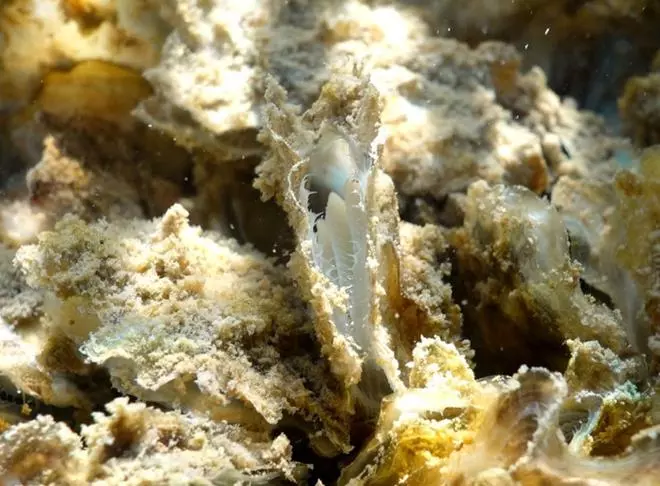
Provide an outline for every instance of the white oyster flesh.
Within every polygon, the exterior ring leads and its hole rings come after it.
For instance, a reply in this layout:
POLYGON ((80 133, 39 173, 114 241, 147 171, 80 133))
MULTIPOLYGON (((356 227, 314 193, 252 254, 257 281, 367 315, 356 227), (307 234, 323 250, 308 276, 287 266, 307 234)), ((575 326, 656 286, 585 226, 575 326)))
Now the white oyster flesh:
POLYGON ((308 174, 302 181, 299 191, 299 198, 308 215, 313 261, 318 270, 347 297, 347 305, 345 309, 336 306, 333 310, 333 319, 339 331, 344 335, 349 336, 362 355, 369 352, 368 320, 371 299, 371 284, 367 268, 368 242, 368 219, 366 207, 368 176, 372 164, 339 129, 326 125, 317 145, 310 154, 308 174))

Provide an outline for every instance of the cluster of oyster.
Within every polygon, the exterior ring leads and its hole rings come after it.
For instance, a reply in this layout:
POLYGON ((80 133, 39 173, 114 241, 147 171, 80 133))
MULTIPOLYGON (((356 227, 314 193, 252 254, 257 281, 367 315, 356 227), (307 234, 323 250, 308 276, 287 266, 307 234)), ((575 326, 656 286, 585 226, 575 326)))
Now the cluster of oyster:
MULTIPOLYGON (((618 103, 632 138, 615 137, 606 121, 552 92, 540 67, 521 72, 527 61, 513 45, 482 38, 484 21, 503 37, 526 9, 538 10, 516 42, 531 42, 540 23, 596 33, 639 17, 635 3, 589 1, 571 13, 565 2, 525 2, 493 8, 473 0, 479 18, 458 8, 465 2, 267 1, 12 1, 0 8, 0 116, 0 174, 5 178, 0 193, 0 475, 1 484, 278 484, 655 485, 660 471, 660 154, 657 98, 648 98, 660 85, 655 72, 629 80, 618 103), (436 35, 444 28, 476 46, 436 35), (39 57, 21 57, 37 45, 39 57)), ((537 43, 531 58, 550 70, 554 54, 537 43)))

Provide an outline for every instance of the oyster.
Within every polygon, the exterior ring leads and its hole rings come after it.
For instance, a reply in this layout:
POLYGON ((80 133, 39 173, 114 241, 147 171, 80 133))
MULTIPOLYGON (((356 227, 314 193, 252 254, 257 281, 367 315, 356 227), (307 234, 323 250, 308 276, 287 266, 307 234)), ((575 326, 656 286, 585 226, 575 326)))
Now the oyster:
MULTIPOLYGON (((456 322, 456 311, 447 302, 450 295, 442 292, 429 300, 437 302, 434 320, 432 306, 421 304, 426 295, 418 293, 414 299, 406 298, 400 280, 400 261, 404 254, 401 250, 398 206, 392 181, 379 167, 380 140, 379 135, 380 95, 358 67, 340 68, 323 88, 319 100, 300 117, 295 108, 285 104, 285 91, 272 81, 267 96, 270 101, 261 138, 271 149, 271 155, 257 168, 259 176, 255 184, 267 198, 275 197, 287 213, 290 224, 297 238, 296 251, 291 258, 290 267, 314 314, 317 336, 334 372, 342 381, 349 392, 349 408, 355 400, 366 410, 377 411, 381 399, 390 392, 402 391, 407 380, 406 364, 412 355, 412 349, 422 334, 450 333, 452 311, 456 322), (402 314, 405 309, 414 311, 402 314)), ((433 260, 422 265, 433 265, 433 260)))
POLYGON ((616 199, 616 206, 613 217, 611 238, 607 242, 608 248, 621 270, 634 284, 628 293, 621 295, 621 301, 626 302, 630 317, 630 326, 639 337, 643 345, 643 350, 649 350, 655 361, 660 349, 658 335, 658 327, 660 323, 660 301, 658 297, 660 289, 660 196, 660 148, 654 147, 646 150, 640 157, 638 171, 624 170, 618 174, 615 181, 616 199))
POLYGON ((0 482, 39 484, 277 484, 281 483, 534 485, 539 484, 624 485, 657 483, 660 427, 658 229, 658 154, 652 146, 638 158, 633 148, 658 142, 656 91, 658 58, 657 7, 647 0, 523 1, 310 0, 7 0, 0 7, 0 217, 0 297, 0 482), (617 137, 619 121, 633 139, 617 137), (613 116, 618 96, 621 118, 613 116))
POLYGON ((236 422, 267 430, 291 416, 308 425, 301 426, 319 443, 329 442, 341 450, 347 447, 347 437, 332 379, 323 362, 312 361, 316 343, 310 331, 304 307, 296 295, 287 271, 251 249, 189 225, 187 211, 177 204, 146 230, 143 222, 134 221, 85 223, 72 215, 62 219, 52 231, 40 235, 39 244, 21 247, 16 258, 31 285, 46 293, 48 312, 55 328, 66 336, 86 360, 107 369, 115 388, 145 400, 207 414, 216 419, 236 422), (318 423, 326 423, 327 428, 315 429, 318 423), (307 384, 317 389, 312 393, 307 384))
POLYGON ((267 110, 267 120, 262 140, 271 146, 273 154, 258 167, 259 177, 256 184, 266 196, 278 195, 297 237, 296 251, 290 265, 314 312, 317 332, 323 349, 335 373, 360 401, 377 408, 382 396, 402 387, 399 366, 390 347, 390 335, 381 318, 375 290, 378 282, 378 263, 383 244, 396 245, 398 215, 393 183, 377 168, 379 97, 375 88, 350 71, 326 85, 319 100, 301 119, 284 106, 284 91, 273 83, 269 90, 270 105, 267 110))
POLYGON ((51 416, 40 416, 36 420, 14 427, 0 437, 0 470, 3 480, 24 484, 111 485, 129 485, 165 483, 234 484, 271 484, 281 481, 290 483, 305 478, 306 468, 291 460, 291 447, 285 436, 280 435, 271 441, 266 434, 175 412, 163 412, 143 404, 128 403, 127 398, 119 398, 106 405, 107 414, 96 413, 92 424, 84 427, 78 436, 63 423, 54 421, 51 416))
POLYGON ((566 339, 596 340, 619 354, 627 350, 629 343, 621 316, 580 289, 580 269, 570 259, 567 233, 562 219, 554 208, 527 189, 516 186, 490 186, 483 181, 472 185, 468 192, 465 226, 453 233, 452 240, 456 251, 456 291, 466 299, 466 331, 487 367, 481 374, 513 373, 523 363, 542 365, 563 370, 567 354, 563 346, 566 339), (544 361, 536 362, 533 351, 536 345, 544 348, 544 361))

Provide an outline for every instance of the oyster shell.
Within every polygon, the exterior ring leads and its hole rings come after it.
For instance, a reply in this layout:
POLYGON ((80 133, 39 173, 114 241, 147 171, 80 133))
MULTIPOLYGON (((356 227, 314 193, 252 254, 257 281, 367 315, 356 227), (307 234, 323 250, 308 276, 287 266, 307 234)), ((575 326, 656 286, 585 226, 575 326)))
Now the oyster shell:
POLYGON ((252 249, 212 233, 202 234, 200 229, 189 225, 186 210, 177 204, 147 229, 141 221, 101 222, 87 224, 72 215, 61 219, 54 231, 41 234, 38 245, 23 246, 16 258, 31 285, 44 291, 54 328, 63 333, 88 361, 107 369, 115 388, 144 400, 207 414, 217 420, 225 420, 268 430, 292 416, 296 424, 320 443, 329 442, 334 453, 347 448, 347 430, 338 406, 334 382, 323 361, 313 359, 317 345, 308 324, 306 312, 293 287, 288 272, 252 249), (322 422, 329 427, 316 428, 322 422))
POLYGON ((456 251, 455 291, 465 300, 466 329, 484 368, 479 372, 488 374, 513 373, 522 363, 539 365, 563 370, 568 354, 563 346, 566 339, 597 340, 620 355, 629 349, 629 343, 621 316, 580 289, 580 268, 570 259, 568 238, 563 220, 555 209, 528 189, 517 186, 490 186, 483 181, 471 186, 467 197, 465 227, 452 233, 452 241, 456 251), (543 360, 539 362, 534 350, 537 346, 543 349, 543 360))
POLYGON ((378 286, 388 269, 379 268, 384 245, 397 246, 398 214, 394 189, 391 181, 377 166, 379 142, 377 138, 380 101, 377 90, 356 71, 338 74, 324 88, 318 101, 300 119, 284 102, 284 91, 272 82, 267 95, 271 102, 266 111, 266 126, 261 139, 272 148, 271 156, 259 166, 256 184, 266 196, 279 195, 278 200, 288 214, 289 221, 297 237, 296 251, 291 260, 290 266, 314 313, 317 332, 324 352, 336 374, 356 398, 368 407, 377 408, 381 398, 392 390, 402 389, 400 368, 390 344, 391 336, 380 314, 378 286))
POLYGON ((271 154, 258 168, 257 186, 266 198, 275 197, 284 209, 296 236, 296 248, 289 265, 313 312, 317 335, 333 370, 349 392, 349 408, 355 400, 366 410, 375 413, 382 398, 389 393, 402 391, 407 381, 406 363, 411 359, 413 348, 422 335, 440 334, 459 342, 460 316, 441 280, 448 271, 435 245, 443 246, 442 237, 429 228, 423 229, 409 225, 400 227, 396 194, 391 180, 379 167, 380 140, 379 121, 381 106, 379 93, 358 68, 338 67, 313 106, 301 116, 294 107, 286 105, 284 91, 272 81, 268 93, 265 127, 260 139, 271 148, 271 154), (409 257, 407 251, 416 251, 426 256, 417 259, 418 275, 439 291, 432 296, 418 290, 417 282, 401 278, 401 260, 409 257), (427 237, 423 244, 419 230, 427 237), (407 243, 400 244, 401 234, 407 243))

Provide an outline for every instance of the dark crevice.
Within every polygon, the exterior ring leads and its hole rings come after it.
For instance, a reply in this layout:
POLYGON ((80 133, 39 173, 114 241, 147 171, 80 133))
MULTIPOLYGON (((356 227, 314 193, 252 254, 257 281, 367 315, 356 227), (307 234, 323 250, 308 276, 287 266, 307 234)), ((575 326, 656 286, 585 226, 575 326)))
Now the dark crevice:
POLYGON ((513 282, 506 282, 507 275, 497 275, 492 272, 476 274, 468 270, 467 265, 461 263, 455 251, 451 250, 451 282, 454 301, 459 303, 463 317, 463 336, 470 341, 474 352, 475 374, 477 378, 499 375, 511 375, 517 372, 522 365, 544 367, 550 370, 563 372, 571 355, 561 335, 553 330, 552 317, 544 315, 540 310, 533 308, 521 297, 512 304, 512 298, 506 290, 516 288, 513 282), (497 281, 498 295, 489 295, 485 297, 476 289, 483 285, 488 285, 490 278, 497 281), (507 304, 518 308, 521 313, 514 318, 505 312, 499 299, 507 299, 507 304))
POLYGON ((583 293, 592 296, 596 301, 605 305, 612 310, 616 308, 610 296, 606 293, 594 287, 587 283, 584 279, 580 279, 580 286, 583 293))
POLYGON ((311 466, 309 472, 306 483, 311 486, 315 485, 319 480, 326 484, 334 484, 340 475, 340 458, 329 458, 320 456, 314 453, 313 449, 310 445, 307 434, 303 431, 293 426, 278 427, 274 432, 273 437, 281 433, 285 434, 289 440, 292 446, 292 460, 311 466))

